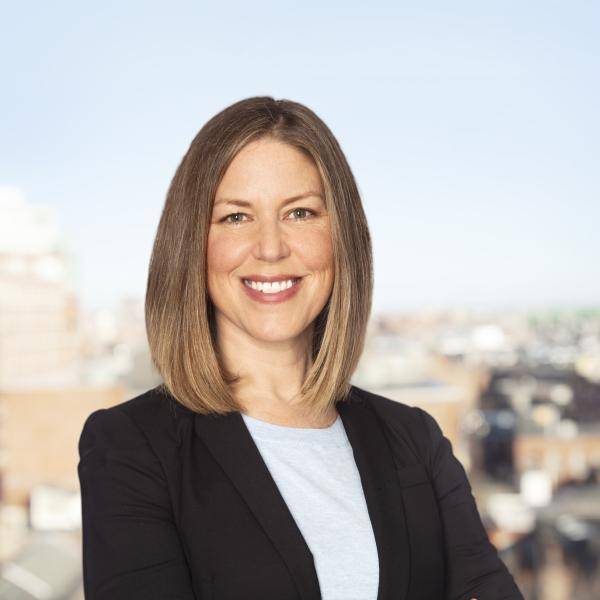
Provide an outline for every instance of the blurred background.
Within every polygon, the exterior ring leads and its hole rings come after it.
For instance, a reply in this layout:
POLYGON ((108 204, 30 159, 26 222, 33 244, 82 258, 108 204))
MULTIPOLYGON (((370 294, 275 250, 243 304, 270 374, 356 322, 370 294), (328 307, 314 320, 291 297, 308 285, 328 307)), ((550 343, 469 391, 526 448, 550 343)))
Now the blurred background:
POLYGON ((246 96, 267 95, 300 101, 316 111, 336 134, 355 173, 373 236, 376 290, 367 346, 352 383, 399 401, 423 407, 436 417, 468 472, 488 533, 528 600, 599 599, 600 517, 600 217, 599 4, 591 1, 415 2, 289 2, 174 2, 22 2, 3 5, 0 21, 0 501, 0 599, 82 600, 80 507, 77 444, 84 420, 93 410, 122 402, 160 383, 149 358, 142 309, 150 250, 169 182, 196 132, 217 111, 246 96))

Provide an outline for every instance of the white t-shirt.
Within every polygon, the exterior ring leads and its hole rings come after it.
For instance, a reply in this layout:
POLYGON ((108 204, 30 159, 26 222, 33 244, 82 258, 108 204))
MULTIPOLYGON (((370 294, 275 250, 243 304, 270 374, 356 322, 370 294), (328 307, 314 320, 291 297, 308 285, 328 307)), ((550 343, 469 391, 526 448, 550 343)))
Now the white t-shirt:
POLYGON ((340 414, 332 426, 322 429, 296 428, 272 424, 241 413, 244 421, 294 519, 313 555, 323 600, 376 600, 379 580, 379 568, 377 548, 358 471, 340 414))

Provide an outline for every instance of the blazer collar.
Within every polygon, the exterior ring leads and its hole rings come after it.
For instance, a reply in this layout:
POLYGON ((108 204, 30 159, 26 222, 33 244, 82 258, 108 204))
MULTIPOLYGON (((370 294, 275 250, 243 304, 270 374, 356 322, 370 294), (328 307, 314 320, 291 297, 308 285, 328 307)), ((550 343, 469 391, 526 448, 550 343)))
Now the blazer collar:
MULTIPOLYGON (((321 595, 313 555, 307 544, 252 438, 239 412, 225 415, 204 415, 196 413, 194 429, 235 486, 286 563, 302 600, 321 600, 321 595)), ((397 479, 395 463, 381 423, 375 411, 352 386, 348 397, 336 405, 351 445, 362 485, 379 555, 379 586, 377 600, 405 600, 408 588, 409 566, 409 549, 402 495, 397 479)))

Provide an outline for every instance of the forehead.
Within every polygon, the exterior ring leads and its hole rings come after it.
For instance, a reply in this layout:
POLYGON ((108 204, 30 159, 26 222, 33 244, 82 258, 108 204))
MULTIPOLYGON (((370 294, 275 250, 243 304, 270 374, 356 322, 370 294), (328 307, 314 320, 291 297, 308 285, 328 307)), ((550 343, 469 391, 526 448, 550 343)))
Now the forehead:
POLYGON ((248 144, 235 156, 225 173, 217 190, 217 201, 220 196, 232 196, 245 199, 289 196, 302 193, 310 188, 322 191, 322 184, 319 172, 313 160, 298 149, 288 144, 269 138, 264 138, 248 144))

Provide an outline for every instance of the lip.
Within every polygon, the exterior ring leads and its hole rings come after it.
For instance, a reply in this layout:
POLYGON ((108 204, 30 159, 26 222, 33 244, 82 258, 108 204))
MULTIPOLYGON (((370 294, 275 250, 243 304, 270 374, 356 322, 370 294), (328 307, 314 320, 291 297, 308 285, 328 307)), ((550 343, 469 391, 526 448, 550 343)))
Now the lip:
POLYGON ((296 274, 282 274, 271 276, 267 276, 255 274, 251 274, 242 277, 242 279, 247 279, 252 280, 258 282, 265 282, 284 281, 296 279, 302 277, 296 274))
MULTIPOLYGON (((264 304, 280 303, 288 300, 292 298, 297 294, 299 289, 303 282, 303 277, 300 277, 298 281, 291 288, 275 293, 263 293, 248 286, 244 283, 244 279, 253 279, 251 276, 246 278, 240 278, 240 282, 245 292, 251 299, 264 304)), ((281 279, 281 275, 276 278, 272 278, 271 281, 276 281, 281 279)), ((295 279, 299 277, 289 276, 288 279, 295 279)), ((255 281, 265 281, 265 279, 260 279, 260 278, 255 281)))

